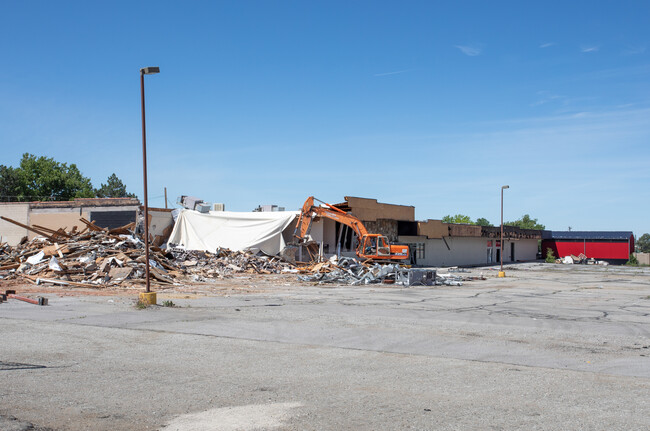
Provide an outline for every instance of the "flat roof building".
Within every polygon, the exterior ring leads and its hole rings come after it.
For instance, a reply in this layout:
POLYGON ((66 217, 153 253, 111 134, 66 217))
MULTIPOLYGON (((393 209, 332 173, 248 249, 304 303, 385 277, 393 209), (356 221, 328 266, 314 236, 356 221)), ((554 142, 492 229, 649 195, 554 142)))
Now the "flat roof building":
POLYGON ((542 232, 542 251, 545 255, 549 249, 550 249, 556 257, 560 258, 571 255, 578 256, 582 254, 589 258, 606 261, 618 264, 627 262, 634 251, 634 239, 633 232, 629 231, 550 231, 546 230, 542 232))

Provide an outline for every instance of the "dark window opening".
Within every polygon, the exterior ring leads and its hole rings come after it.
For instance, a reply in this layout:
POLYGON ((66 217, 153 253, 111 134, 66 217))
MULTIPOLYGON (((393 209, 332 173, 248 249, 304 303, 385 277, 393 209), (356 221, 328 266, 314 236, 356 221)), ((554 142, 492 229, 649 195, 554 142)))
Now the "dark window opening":
POLYGON ((90 218, 99 227, 111 229, 123 226, 136 221, 136 211, 96 211, 90 213, 90 218))
POLYGON ((411 221, 398 221, 398 235, 403 236, 418 236, 418 226, 417 222, 411 221))

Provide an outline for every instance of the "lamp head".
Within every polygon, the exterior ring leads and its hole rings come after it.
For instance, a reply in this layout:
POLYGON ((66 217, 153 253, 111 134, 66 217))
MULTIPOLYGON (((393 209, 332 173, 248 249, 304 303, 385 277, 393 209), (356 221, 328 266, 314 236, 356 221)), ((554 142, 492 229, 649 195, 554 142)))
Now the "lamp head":
POLYGON ((509 185, 506 185, 502 186, 502 189, 508 189, 509 187, 509 185))
POLYGON ((158 67, 146 67, 140 69, 141 74, 147 75, 152 74, 156 74, 160 72, 160 68, 158 67))

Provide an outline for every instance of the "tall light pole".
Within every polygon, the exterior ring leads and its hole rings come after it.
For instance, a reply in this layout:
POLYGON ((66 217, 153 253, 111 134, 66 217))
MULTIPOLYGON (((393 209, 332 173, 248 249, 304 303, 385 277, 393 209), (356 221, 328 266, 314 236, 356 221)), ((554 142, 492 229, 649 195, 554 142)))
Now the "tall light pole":
POLYGON ((501 187, 501 222, 500 255, 500 271, 498 275, 500 277, 505 277, 505 273, 503 270, 503 193, 504 189, 508 189, 510 185, 505 185, 501 187))
MULTIPOLYGON (((149 238, 148 225, 148 201, 147 178, 146 145, 145 103, 144 86, 144 75, 158 74, 160 71, 159 67, 146 67, 140 69, 141 99, 142 123, 142 139, 143 161, 144 200, 144 225, 145 263, 146 293, 150 294, 150 275, 149 252, 149 246, 148 242, 149 238)), ((149 303, 156 303, 155 294, 150 296, 145 295, 145 297, 149 303), (152 297, 154 301, 150 301, 152 297)))

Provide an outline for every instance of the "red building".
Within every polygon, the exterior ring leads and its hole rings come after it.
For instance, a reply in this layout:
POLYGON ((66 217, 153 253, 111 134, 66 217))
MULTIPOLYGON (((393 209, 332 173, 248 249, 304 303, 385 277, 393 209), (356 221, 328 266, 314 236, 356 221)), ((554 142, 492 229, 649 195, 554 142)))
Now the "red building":
POLYGON ((607 261, 611 263, 620 264, 627 262, 634 251, 634 237, 632 232, 622 231, 543 231, 542 236, 542 250, 545 257, 547 249, 551 249, 556 257, 563 257, 571 255, 577 256, 583 254, 589 258, 607 261))

